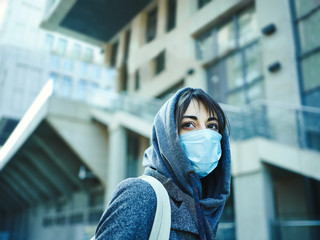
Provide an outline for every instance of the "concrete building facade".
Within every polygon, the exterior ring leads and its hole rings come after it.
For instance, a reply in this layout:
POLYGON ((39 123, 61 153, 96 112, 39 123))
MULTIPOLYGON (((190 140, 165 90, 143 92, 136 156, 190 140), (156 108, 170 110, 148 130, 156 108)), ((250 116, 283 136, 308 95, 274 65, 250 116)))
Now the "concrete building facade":
MULTIPOLYGON (((318 239, 320 235, 320 126, 319 91, 320 83, 317 76, 320 51, 319 33, 315 26, 320 12, 319 1, 283 0, 279 1, 247 0, 147 0, 136 2, 134 7, 131 0, 105 1, 93 1, 89 4, 84 1, 54 1, 40 26, 53 30, 103 46, 106 52, 105 64, 115 69, 117 95, 108 95, 108 104, 99 107, 91 106, 87 112, 93 128, 102 127, 98 140, 105 141, 106 147, 105 157, 89 158, 88 151, 100 151, 96 143, 71 148, 80 155, 78 165, 83 162, 96 178, 101 179, 102 193, 102 202, 106 204, 117 184, 126 177, 133 177, 142 174, 141 162, 144 150, 149 144, 153 117, 163 102, 175 91, 183 86, 202 87, 220 102, 229 119, 231 128, 232 176, 232 193, 225 207, 218 232, 218 239, 318 239), (127 11, 120 10, 127 6, 127 11)), ((57 124, 49 122, 61 136, 65 136, 65 146, 74 146, 78 137, 77 133, 81 127, 70 130, 67 124, 57 124)), ((52 235, 60 224, 48 217, 50 224, 46 224, 46 216, 39 213, 38 217, 43 220, 37 229, 31 230, 28 236, 35 236, 42 231, 52 235)), ((80 220, 78 230, 74 229, 73 236, 84 234, 84 229, 94 229, 94 225, 80 220)), ((7 162, 2 172, 10 171, 10 162, 20 161, 16 156, 3 155, 7 162)), ((7 148, 22 155, 29 150, 21 147, 7 148)), ((65 226, 73 225, 71 219, 64 221, 65 226)), ((6 218, 2 226, 12 227, 6 218)), ((2 211, 11 197, 4 201, 2 211)), ((25 141, 36 138, 32 134, 25 141)), ((37 206, 41 206, 47 201, 40 201, 37 206)), ((67 107, 56 110, 64 112, 67 107)), ((7 211, 5 216, 11 216, 11 212, 7 211)), ((67 238, 66 232, 62 238, 67 238)))

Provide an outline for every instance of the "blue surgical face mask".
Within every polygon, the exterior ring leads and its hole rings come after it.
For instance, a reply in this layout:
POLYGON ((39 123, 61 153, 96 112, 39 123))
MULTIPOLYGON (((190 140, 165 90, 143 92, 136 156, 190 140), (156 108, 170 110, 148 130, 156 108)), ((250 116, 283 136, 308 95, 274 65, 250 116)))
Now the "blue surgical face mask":
POLYGON ((192 131, 188 133, 180 135, 180 139, 187 156, 191 162, 194 169, 197 174, 201 178, 205 177, 215 169, 222 154, 220 141, 222 137, 220 134, 212 130, 206 129, 204 130, 192 131))

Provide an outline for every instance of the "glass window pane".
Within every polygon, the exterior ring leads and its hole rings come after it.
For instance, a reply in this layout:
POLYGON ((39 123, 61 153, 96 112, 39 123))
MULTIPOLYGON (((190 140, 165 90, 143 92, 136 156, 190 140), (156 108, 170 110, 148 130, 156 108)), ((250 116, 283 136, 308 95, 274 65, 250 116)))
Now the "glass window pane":
POLYGON ((99 88, 99 85, 96 83, 91 83, 90 88, 90 94, 93 95, 94 95, 95 91, 96 93, 99 88))
POLYGON ((85 76, 87 73, 88 64, 85 62, 81 62, 80 65, 80 73, 85 76))
POLYGON ((236 47, 235 34, 234 24, 233 21, 229 21, 218 29, 217 35, 218 47, 219 55, 220 55, 226 52, 235 48, 236 47))
POLYGON ((57 47, 57 52, 62 55, 65 55, 66 51, 66 47, 67 43, 65 39, 59 39, 57 47))
POLYGON ((320 22, 320 10, 319 10, 306 19, 299 22, 299 31, 301 47, 302 52, 304 52, 312 49, 316 47, 320 46, 320 40, 319 42, 320 36, 320 26, 319 28, 320 22))
POLYGON ((157 13, 158 9, 156 8, 153 9, 153 10, 148 13, 147 18, 146 39, 146 42, 150 42, 151 41, 155 38, 157 29, 157 13))
POLYGON ((242 46, 254 40, 259 36, 259 32, 257 22, 255 10, 252 7, 251 9, 246 11, 239 16, 239 42, 240 46, 242 46))
POLYGON ((110 64, 111 66, 115 66, 116 64, 117 59, 118 49, 119 42, 118 41, 112 45, 110 60, 110 64))
POLYGON ((80 44, 74 44, 72 50, 72 57, 79 59, 81 54, 81 48, 80 44))
POLYGON ((96 83, 92 83, 90 84, 89 93, 89 98, 92 102, 92 99, 94 102, 96 98, 100 98, 98 97, 99 95, 98 91, 99 89, 99 85, 96 83))
POLYGON ((320 0, 294 0, 295 6, 297 17, 301 17, 303 15, 307 13, 314 8, 319 5, 320 5, 320 0))
POLYGON ((242 90, 237 91, 232 93, 229 93, 227 97, 227 104, 238 106, 241 106, 245 104, 246 103, 244 91, 242 90))
POLYGON ((245 51, 245 55, 246 75, 246 82, 251 82, 256 79, 262 76, 262 68, 260 52, 260 48, 259 44, 254 44, 246 49, 245 51))
POLYGON ((155 70, 154 68, 155 75, 156 75, 162 72, 165 68, 165 51, 162 52, 156 57, 154 61, 155 61, 155 70))
POLYGON ((86 98, 87 82, 84 80, 80 80, 77 84, 76 98, 80 100, 85 100, 86 98))
POLYGON ((53 35, 48 34, 45 36, 44 49, 50 51, 51 51, 53 46, 53 42, 54 38, 53 35))
POLYGON ((84 52, 84 60, 91 62, 93 59, 93 49, 89 48, 86 48, 84 52))
POLYGON ((176 14, 177 4, 177 0, 168 0, 167 5, 167 31, 169 31, 173 29, 175 27, 176 23, 176 14))
POLYGON ((95 65, 91 65, 91 71, 93 78, 100 78, 101 74, 101 71, 99 66, 95 65))
POLYGON ((59 91, 59 78, 58 74, 54 73, 50 73, 49 77, 50 78, 48 79, 53 81, 53 92, 56 93, 59 91))
POLYGON ((224 71, 225 67, 225 62, 223 59, 222 62, 220 62, 214 65, 207 71, 208 83, 209 90, 211 94, 218 102, 222 102, 225 103, 226 101, 226 96, 227 88, 225 72, 224 71))
POLYGON ((304 91, 307 91, 313 89, 317 87, 320 87, 320 82, 319 78, 320 74, 320 53, 317 53, 305 59, 301 62, 303 78, 303 83, 304 91))
POLYGON ((250 102, 260 99, 264 97, 264 87, 262 79, 261 81, 258 81, 253 84, 250 85, 247 90, 248 97, 250 102))
POLYGON ((73 60, 69 59, 64 59, 64 61, 63 66, 64 70, 68 71, 72 71, 73 69, 73 60))
POLYGON ((198 38, 196 42, 197 54, 198 59, 207 59, 211 58, 215 55, 214 52, 214 36, 211 30, 210 32, 207 32, 198 38))
POLYGON ((211 1, 213 0, 198 0, 198 8, 201 8, 202 7, 211 1))
POLYGON ((67 97, 71 95, 71 78, 67 76, 64 76, 62 80, 61 89, 61 95, 67 97))
POLYGON ((244 83, 243 76, 242 61, 241 54, 239 53, 237 53, 230 56, 226 59, 225 68, 225 75, 227 79, 228 85, 228 90, 231 90, 238 87, 242 86, 244 83))
POLYGON ((59 68, 60 60, 60 58, 59 57, 55 55, 51 55, 50 58, 50 66, 54 68, 59 68))

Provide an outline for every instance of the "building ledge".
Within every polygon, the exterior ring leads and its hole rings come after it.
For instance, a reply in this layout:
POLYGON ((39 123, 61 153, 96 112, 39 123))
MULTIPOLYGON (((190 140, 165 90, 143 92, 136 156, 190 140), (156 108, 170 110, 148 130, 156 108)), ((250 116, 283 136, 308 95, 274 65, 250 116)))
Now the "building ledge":
POLYGON ((47 30, 54 31, 101 46, 103 43, 108 42, 123 28, 140 12, 153 0, 110 0, 106 1, 94 0, 89 1, 83 0, 57 0, 54 5, 48 6, 48 10, 46 15, 40 26, 47 30))

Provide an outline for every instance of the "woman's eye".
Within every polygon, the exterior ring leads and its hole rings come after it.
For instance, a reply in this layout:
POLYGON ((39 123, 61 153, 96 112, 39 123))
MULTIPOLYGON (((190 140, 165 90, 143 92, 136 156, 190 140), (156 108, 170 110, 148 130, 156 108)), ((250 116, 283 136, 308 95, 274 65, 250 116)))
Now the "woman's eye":
POLYGON ((183 124, 182 123, 182 128, 187 129, 194 128, 194 125, 192 123, 188 122, 183 124))
POLYGON ((210 123, 207 127, 207 128, 217 131, 218 129, 218 128, 217 124, 213 123, 210 123))

